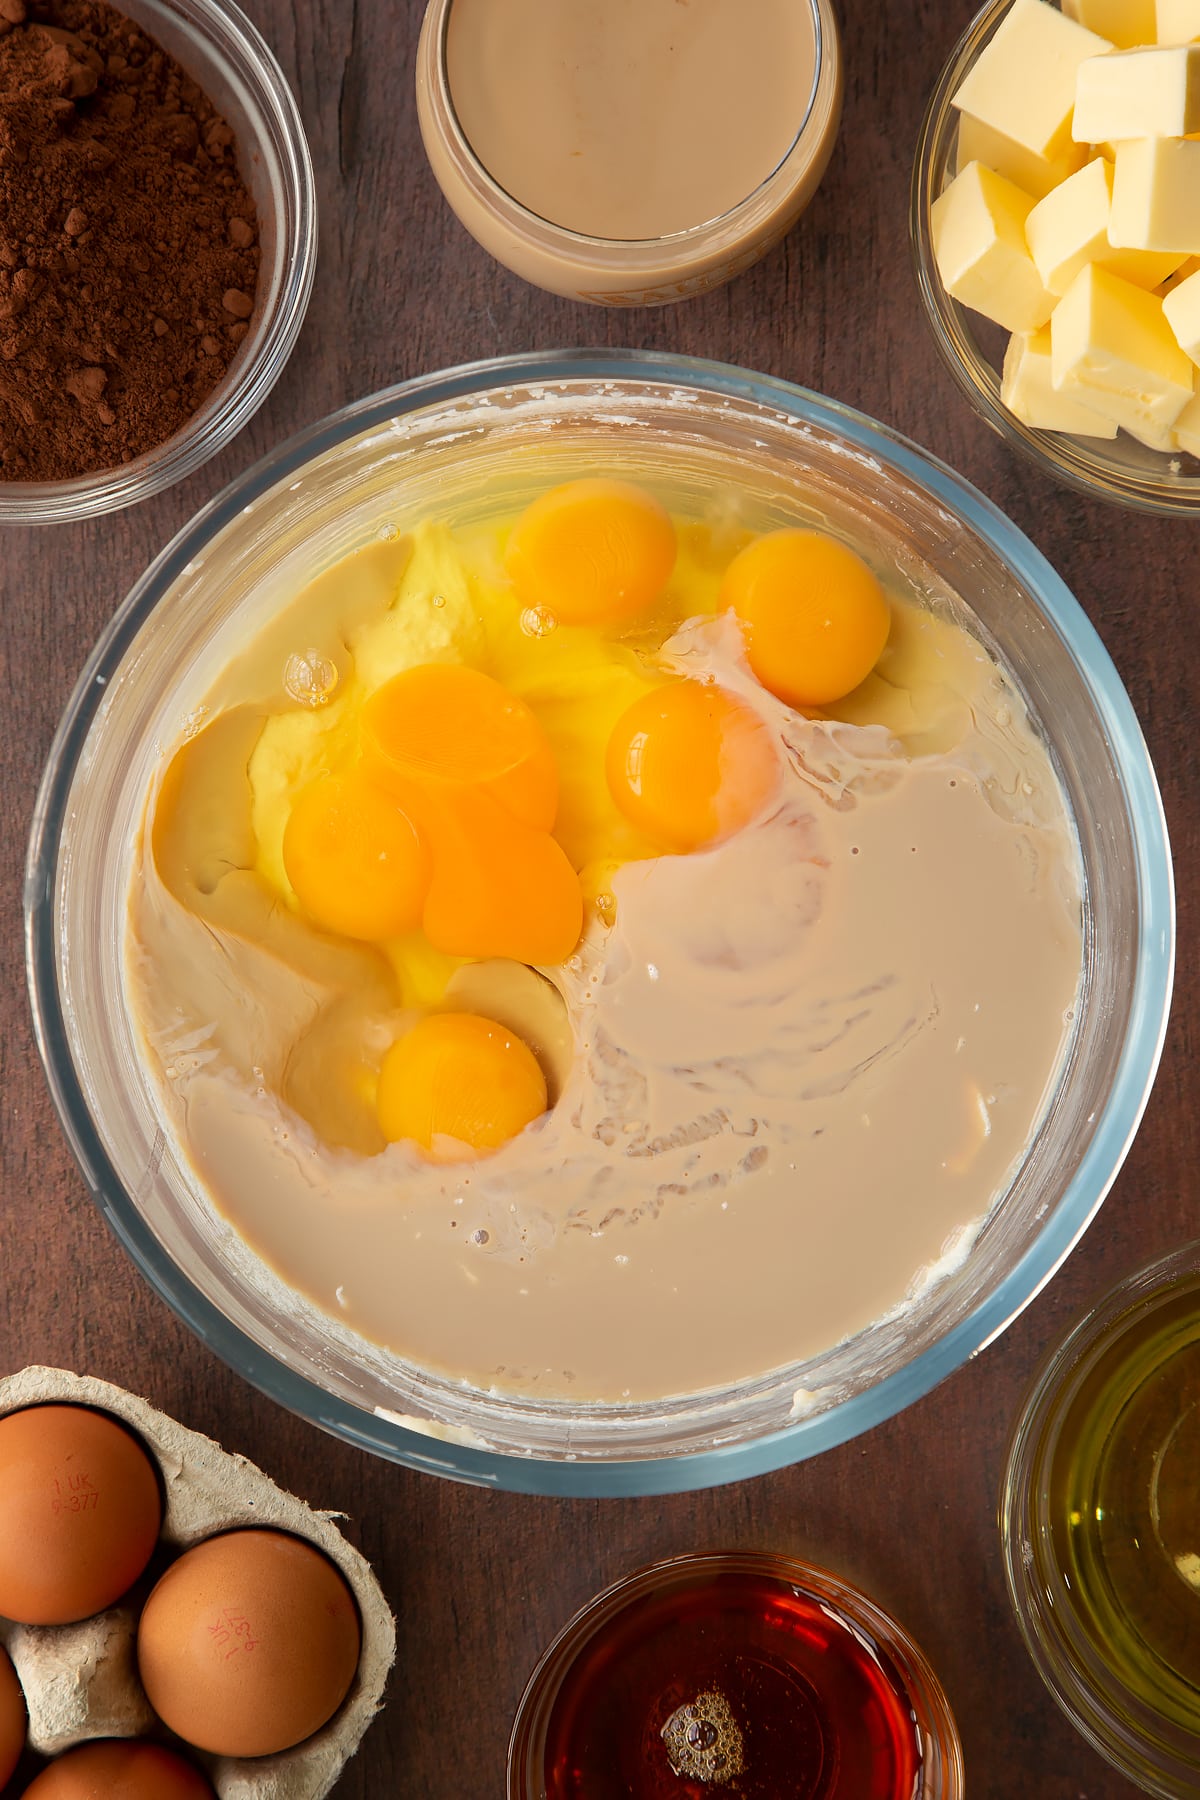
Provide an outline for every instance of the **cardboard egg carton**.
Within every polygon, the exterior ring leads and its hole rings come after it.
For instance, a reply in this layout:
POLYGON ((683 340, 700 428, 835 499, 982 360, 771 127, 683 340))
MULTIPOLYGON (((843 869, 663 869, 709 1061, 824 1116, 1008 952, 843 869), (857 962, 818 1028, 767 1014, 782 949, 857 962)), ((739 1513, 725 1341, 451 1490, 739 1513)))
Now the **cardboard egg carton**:
MULTIPOLYGON (((254 1464, 181 1425, 136 1396, 110 1383, 52 1368, 31 1367, 0 1381, 0 1416, 40 1402, 92 1405, 122 1420, 139 1436, 161 1471, 165 1504, 159 1542, 180 1552, 216 1532, 245 1527, 274 1527, 310 1540, 337 1565, 357 1599, 363 1637, 358 1670, 346 1699, 325 1726, 292 1750, 246 1760, 188 1751, 206 1770, 220 1800, 320 1800, 330 1792, 380 1706, 395 1652, 394 1622, 369 1563, 343 1538, 331 1514, 316 1511, 281 1489, 254 1464)), ((74 1625, 28 1626, 0 1621, 0 1635, 17 1670, 29 1709, 29 1747, 48 1757, 91 1738, 144 1736, 158 1727, 137 1675, 135 1611, 120 1604, 74 1625)))

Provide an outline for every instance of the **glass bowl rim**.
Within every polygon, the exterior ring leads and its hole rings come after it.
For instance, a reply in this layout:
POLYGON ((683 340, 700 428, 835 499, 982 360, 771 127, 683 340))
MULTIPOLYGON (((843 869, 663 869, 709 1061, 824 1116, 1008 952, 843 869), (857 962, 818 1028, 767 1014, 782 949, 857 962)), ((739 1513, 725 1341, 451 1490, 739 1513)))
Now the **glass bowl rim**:
POLYGON ((897 1617, 854 1583, 833 1570, 796 1554, 732 1546, 673 1554, 642 1565, 606 1585, 573 1612, 539 1656, 522 1691, 511 1728, 507 1753, 507 1795, 513 1800, 514 1757, 530 1748, 524 1741, 526 1731, 546 1723, 556 1697, 580 1650, 630 1603, 663 1584, 686 1587, 690 1577, 722 1572, 765 1575, 835 1608, 850 1630, 860 1625, 878 1641, 895 1664, 908 1696, 921 1705, 922 1722, 945 1764, 946 1784, 938 1800, 960 1800, 964 1790, 963 1752, 957 1722, 943 1686, 926 1653, 897 1617))
POLYGON ((319 234, 315 173, 296 97, 270 45, 236 0, 152 0, 155 5, 190 27, 199 18, 211 56, 234 69, 255 110, 254 143, 270 141, 280 168, 286 209, 276 223, 287 232, 277 285, 268 285, 258 298, 270 308, 266 330, 246 361, 234 360, 227 375, 179 430, 130 462, 57 481, 0 482, 0 523, 31 526, 73 522, 98 517, 139 503, 165 491, 191 475, 227 447, 263 405, 290 358, 305 319, 315 279, 319 234))
POLYGON ((1120 1682, 1075 1631, 1064 1628, 1062 1607, 1048 1594, 1024 1552, 1024 1533, 1042 1536, 1032 1508, 1045 1493, 1046 1436, 1061 1420, 1077 1392, 1080 1379, 1094 1361, 1136 1321, 1173 1299, 1185 1277, 1200 1306, 1200 1237, 1136 1267, 1081 1312, 1043 1354, 1028 1385, 1005 1452, 998 1499, 998 1524, 1009 1604, 1029 1657, 1048 1691, 1078 1731, 1107 1762, 1145 1791, 1172 1800, 1193 1792, 1200 1769, 1200 1737, 1167 1722, 1163 1739, 1156 1740, 1132 1721, 1153 1716, 1144 1704, 1126 1720, 1119 1713, 1120 1682), (1178 1746, 1191 1734, 1196 1748, 1188 1764, 1178 1746))
POLYGON ((890 427, 797 385, 725 364, 648 351, 570 349, 511 355, 421 375, 352 403, 291 437, 229 484, 187 522, 136 582, 93 647, 52 740, 32 819, 24 891, 26 968, 35 1036, 58 1117, 85 1182, 116 1236, 155 1291, 220 1359, 280 1404, 344 1440, 406 1466, 508 1491, 583 1496, 673 1493, 714 1486, 778 1469, 849 1440, 913 1403, 996 1338, 1052 1277, 1097 1212, 1128 1150, 1146 1105, 1165 1037, 1174 966, 1175 916, 1170 844, 1154 772, 1131 702, 1095 629, 1060 577, 1021 530, 965 479, 890 427), (1071 652, 1118 755, 1133 833, 1142 921, 1129 1027, 1104 1115, 1062 1197, 1012 1270, 917 1358, 850 1399, 747 1442, 649 1458, 589 1463, 544 1460, 443 1442, 347 1403, 281 1363, 223 1316, 164 1253, 117 1176, 86 1103, 69 1051, 57 974, 54 895, 57 846, 76 769, 105 687, 152 610, 192 559, 243 510, 302 469, 310 459, 405 414, 516 385, 619 379, 740 399, 832 433, 915 481, 990 544, 1028 588, 1071 652))
POLYGON ((921 306, 940 358, 970 405, 1002 439, 1045 474, 1086 497, 1161 516, 1196 517, 1200 512, 1200 477, 1173 483, 1111 463, 1100 448, 1090 449, 1086 440, 1026 426, 998 401, 983 373, 996 380, 998 373, 959 326, 960 316, 970 311, 946 294, 934 258, 929 205, 933 164, 955 118, 950 99, 983 46, 983 41, 1014 0, 987 0, 963 30, 945 62, 924 111, 918 134, 910 184, 909 231, 911 261, 921 306))

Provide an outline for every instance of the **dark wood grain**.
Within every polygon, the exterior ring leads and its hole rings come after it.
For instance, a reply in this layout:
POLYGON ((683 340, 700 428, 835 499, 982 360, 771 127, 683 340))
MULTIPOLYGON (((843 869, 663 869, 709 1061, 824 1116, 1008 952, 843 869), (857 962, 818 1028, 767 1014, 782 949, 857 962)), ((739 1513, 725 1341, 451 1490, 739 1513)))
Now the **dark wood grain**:
POLYGON ((539 294, 493 264, 449 214, 423 158, 411 94, 420 0, 244 0, 294 82, 318 169, 323 240, 315 296, 297 352, 262 412, 219 460, 156 501, 89 525, 4 533, 0 551, 0 928, 3 1253, 0 1259, 0 1370, 39 1360, 112 1378, 263 1465, 277 1480, 320 1506, 339 1509, 378 1571, 399 1620, 399 1658, 387 1705, 337 1788, 340 1800, 461 1800, 503 1795, 506 1736, 525 1677, 550 1635, 596 1589, 659 1554, 735 1544, 805 1553, 856 1580, 904 1620, 942 1674, 964 1736, 971 1800, 1117 1800, 1134 1792, 1089 1749, 1043 1690, 1007 1612, 995 1524, 995 1497, 1005 1436, 1037 1357, 1079 1309, 1139 1261, 1196 1235, 1197 1097, 1197 820, 1192 729, 1199 672, 1200 522, 1155 522, 1065 494, 1016 459, 974 416, 939 364, 919 312, 907 245, 907 183, 921 104, 970 9, 965 0, 843 0, 848 106, 829 176, 799 228, 764 262, 721 291, 670 310, 604 313, 539 294), (211 493, 303 423, 374 388, 421 371, 499 353, 574 344, 653 346, 742 363, 838 396, 906 432, 964 473, 1031 535, 1088 609, 1130 690, 1159 771, 1176 853, 1181 954, 1173 1021, 1159 1080, 1136 1145, 1098 1220, 1060 1275, 996 1345, 899 1418, 839 1450, 769 1478, 697 1495, 640 1502, 548 1502, 460 1488, 368 1459, 278 1409, 212 1358, 137 1276, 84 1194, 48 1100, 24 1002, 20 914, 21 867, 35 787, 56 720, 94 637, 149 558, 211 493))

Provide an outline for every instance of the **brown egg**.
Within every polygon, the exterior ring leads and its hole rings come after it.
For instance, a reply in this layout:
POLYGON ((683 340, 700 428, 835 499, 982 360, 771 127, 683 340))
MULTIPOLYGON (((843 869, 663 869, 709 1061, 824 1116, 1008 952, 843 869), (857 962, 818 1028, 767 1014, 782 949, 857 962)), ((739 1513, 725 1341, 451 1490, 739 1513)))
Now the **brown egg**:
POLYGON ((74 1405, 46 1405, 23 1410, 0 1418, 0 1614, 27 1624, 62 1624, 86 1618, 117 1601, 141 1574, 155 1546, 161 1521, 161 1500, 156 1470, 136 1438, 107 1415, 74 1405))
POLYGON ((205 1540, 184 1553, 155 1586, 144 1608, 138 1631, 138 1666, 149 1702, 166 1724, 189 1744, 223 1755, 258 1756, 285 1750, 310 1735, 329 1719, 346 1695, 357 1668, 361 1631, 355 1602, 342 1575, 319 1550, 302 1540, 271 1529, 234 1531, 205 1540))
POLYGON ((108 1740, 78 1746, 56 1759, 38 1775, 25 1792, 25 1800, 215 1800, 213 1788, 205 1776, 174 1752, 156 1744, 134 1740, 108 1740))
POLYGON ((12 1663, 4 1649, 0 1646, 0 1791, 5 1787, 19 1760, 25 1743, 27 1727, 26 1708, 22 1690, 12 1663))

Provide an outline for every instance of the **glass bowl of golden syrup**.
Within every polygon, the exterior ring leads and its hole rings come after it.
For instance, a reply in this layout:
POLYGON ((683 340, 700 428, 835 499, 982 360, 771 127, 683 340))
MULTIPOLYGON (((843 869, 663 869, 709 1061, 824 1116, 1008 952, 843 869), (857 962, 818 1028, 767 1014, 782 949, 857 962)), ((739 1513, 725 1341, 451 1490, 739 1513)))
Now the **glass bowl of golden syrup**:
POLYGON ((826 1570, 768 1553, 687 1554, 652 1565, 603 1592, 571 1620, 543 1655, 522 1697, 509 1747, 507 1800, 781 1800, 962 1800, 964 1767, 956 1727, 941 1686, 920 1650, 897 1623, 860 1592, 826 1570))
POLYGON ((1001 1495, 1000 1518, 1009 1591, 1026 1644, 1052 1693, 1094 1747, 1146 1792, 1172 1800, 1200 1793, 1200 1242, 1138 1272, 1080 1321, 1041 1369, 1012 1439, 1001 1495))

